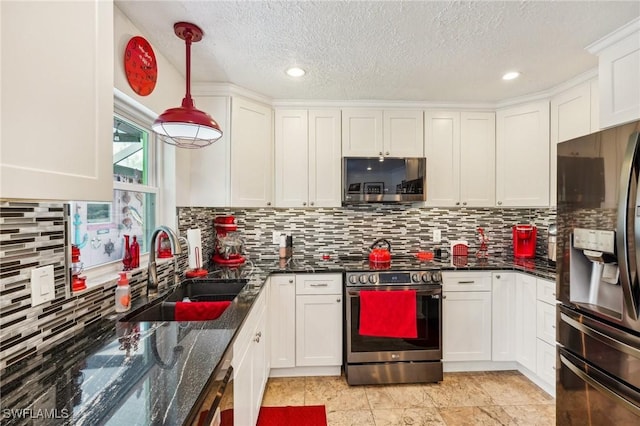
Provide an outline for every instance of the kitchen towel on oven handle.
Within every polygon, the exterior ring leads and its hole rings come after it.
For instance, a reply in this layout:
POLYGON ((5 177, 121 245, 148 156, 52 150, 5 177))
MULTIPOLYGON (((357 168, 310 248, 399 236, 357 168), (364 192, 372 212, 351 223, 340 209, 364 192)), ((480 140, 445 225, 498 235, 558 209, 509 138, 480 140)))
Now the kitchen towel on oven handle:
POLYGON ((417 338, 416 301, 416 290, 405 290, 385 291, 373 290, 369 291, 360 290, 360 319, 359 334, 365 336, 404 338, 417 338))

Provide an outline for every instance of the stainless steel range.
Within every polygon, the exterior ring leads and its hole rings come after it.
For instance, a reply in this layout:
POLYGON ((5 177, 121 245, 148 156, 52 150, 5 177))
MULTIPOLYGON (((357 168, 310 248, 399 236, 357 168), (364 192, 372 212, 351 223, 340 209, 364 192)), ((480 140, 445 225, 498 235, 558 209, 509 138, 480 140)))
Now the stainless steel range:
POLYGON ((417 262, 400 262, 398 268, 383 270, 372 269, 362 262, 361 266, 353 265, 345 272, 345 296, 347 301, 345 312, 345 372, 348 383, 352 385, 373 384, 438 382, 443 379, 442 360, 442 278, 439 270, 429 269, 417 262), (415 331, 414 335, 404 336, 393 333, 372 333, 362 329, 365 322, 378 319, 390 322, 392 327, 396 316, 405 318, 403 326, 408 322, 415 331), (404 306, 393 306, 397 296, 410 297, 404 306), (369 300, 377 300, 384 301, 373 311, 369 300), (390 303, 384 303, 387 297, 390 303), (370 292, 386 292, 374 294, 370 292))

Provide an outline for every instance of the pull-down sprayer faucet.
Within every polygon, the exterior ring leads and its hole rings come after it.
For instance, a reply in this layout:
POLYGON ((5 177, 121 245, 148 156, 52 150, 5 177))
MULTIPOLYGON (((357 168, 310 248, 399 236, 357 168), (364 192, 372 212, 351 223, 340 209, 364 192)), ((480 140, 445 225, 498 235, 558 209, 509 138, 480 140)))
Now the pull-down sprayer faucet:
POLYGON ((157 237, 161 232, 165 232, 168 236, 172 252, 174 256, 182 254, 182 249, 179 240, 179 238, 173 230, 166 226, 162 225, 157 227, 151 234, 149 252, 148 274, 147 289, 147 295, 152 292, 157 292, 158 286, 158 282, 156 262, 156 241, 157 237))

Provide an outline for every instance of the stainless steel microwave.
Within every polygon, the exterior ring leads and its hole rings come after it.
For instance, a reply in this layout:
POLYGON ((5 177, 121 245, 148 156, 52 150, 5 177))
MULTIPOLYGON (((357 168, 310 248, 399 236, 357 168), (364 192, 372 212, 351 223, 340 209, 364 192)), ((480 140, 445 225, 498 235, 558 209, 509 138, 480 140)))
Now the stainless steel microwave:
POLYGON ((343 157, 343 204, 376 203, 408 203, 426 201, 426 158, 421 157, 411 158, 389 158, 381 157, 367 158, 343 157))

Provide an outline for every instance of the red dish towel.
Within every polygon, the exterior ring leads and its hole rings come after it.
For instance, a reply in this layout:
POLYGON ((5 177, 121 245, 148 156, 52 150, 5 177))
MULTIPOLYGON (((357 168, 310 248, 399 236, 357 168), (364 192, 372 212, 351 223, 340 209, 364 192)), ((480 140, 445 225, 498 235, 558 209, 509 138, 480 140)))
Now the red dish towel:
POLYGON ((368 291, 362 290, 360 294, 360 324, 359 331, 360 335, 370 336, 404 338, 417 338, 416 301, 416 290, 393 290, 389 291, 379 290, 368 291))
POLYGON ((219 302, 176 302, 175 307, 174 316, 176 321, 200 321, 213 320, 219 317, 230 304, 230 301, 223 301, 219 302))

